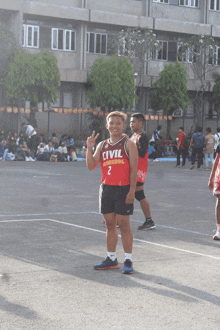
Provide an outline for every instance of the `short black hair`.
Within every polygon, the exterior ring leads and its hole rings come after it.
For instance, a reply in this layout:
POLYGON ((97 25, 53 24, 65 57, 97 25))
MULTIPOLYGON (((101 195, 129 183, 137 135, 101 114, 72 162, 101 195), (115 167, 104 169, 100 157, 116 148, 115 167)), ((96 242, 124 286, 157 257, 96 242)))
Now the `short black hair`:
POLYGON ((136 118, 138 120, 142 121, 144 123, 145 122, 145 118, 143 114, 141 113, 134 113, 130 116, 136 118))
POLYGON ((161 130, 162 128, 162 126, 160 125, 158 125, 157 130, 161 130))
POLYGON ((202 127, 197 127, 197 131, 196 129, 197 132, 202 132, 203 131, 202 127))
POLYGON ((217 132, 220 132, 220 127, 217 127, 217 132))
POLYGON ((184 127, 182 126, 178 128, 182 130, 184 131, 184 127))
POLYGON ((211 133, 211 129, 212 128, 208 127, 206 129, 207 132, 211 133))

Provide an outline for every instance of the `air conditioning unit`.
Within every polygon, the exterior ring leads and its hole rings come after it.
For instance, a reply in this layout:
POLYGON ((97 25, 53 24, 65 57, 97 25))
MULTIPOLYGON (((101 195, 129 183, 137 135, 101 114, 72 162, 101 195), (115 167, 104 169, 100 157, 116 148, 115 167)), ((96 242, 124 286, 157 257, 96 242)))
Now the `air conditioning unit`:
POLYGON ((172 117, 183 117, 183 110, 182 109, 178 109, 174 111, 172 115, 172 117))

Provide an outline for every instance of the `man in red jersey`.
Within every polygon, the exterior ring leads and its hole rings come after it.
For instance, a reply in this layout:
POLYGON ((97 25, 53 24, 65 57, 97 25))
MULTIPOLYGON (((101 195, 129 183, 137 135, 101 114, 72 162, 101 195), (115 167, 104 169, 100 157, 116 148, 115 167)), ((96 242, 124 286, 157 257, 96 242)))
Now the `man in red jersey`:
POLYGON ((96 270, 112 269, 119 268, 118 262, 116 256, 116 248, 118 237, 117 223, 120 229, 122 242, 125 254, 125 259, 122 274, 128 274, 133 273, 132 256, 132 250, 133 238, 130 226, 130 215, 133 214, 133 205, 135 197, 136 179, 137 175, 138 155, 137 149, 134 143, 130 140, 122 133, 125 126, 125 122, 127 115, 118 111, 114 111, 109 114, 106 119, 107 121, 106 126, 110 134, 110 138, 99 143, 93 155, 93 149, 99 134, 95 135, 95 130, 87 140, 87 149, 86 160, 87 166, 90 171, 94 169, 101 162, 101 168, 102 176, 99 197, 100 212, 102 213, 106 224, 106 235, 108 256, 104 261, 94 266, 96 270))
POLYGON ((183 169, 185 167, 186 159, 188 153, 188 149, 184 147, 184 141, 186 137, 186 132, 185 134, 184 129, 183 127, 179 127, 178 131, 179 131, 177 143, 177 162, 176 167, 180 168, 180 157, 182 153, 182 165, 183 169))
POLYGON ((135 197, 140 203, 143 212, 145 216, 146 220, 142 225, 138 227, 138 230, 143 230, 152 229, 156 227, 151 217, 149 202, 145 196, 143 188, 147 174, 148 164, 148 142, 149 144, 148 138, 146 134, 142 129, 143 125, 145 121, 144 115, 140 113, 135 113, 131 115, 130 123, 130 127, 133 132, 133 134, 130 139, 136 143, 138 150, 138 154, 139 158, 138 162, 137 181, 136 188, 135 197))

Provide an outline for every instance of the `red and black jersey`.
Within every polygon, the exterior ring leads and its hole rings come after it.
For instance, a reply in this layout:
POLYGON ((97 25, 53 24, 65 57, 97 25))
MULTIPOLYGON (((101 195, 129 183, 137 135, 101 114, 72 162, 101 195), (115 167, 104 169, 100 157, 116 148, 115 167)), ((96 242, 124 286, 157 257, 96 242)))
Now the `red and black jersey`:
POLYGON ((104 184, 113 186, 125 186, 130 184, 130 167, 129 158, 128 154, 126 150, 126 144, 128 140, 125 136, 121 136, 123 137, 116 142, 117 143, 112 144, 109 139, 102 142, 101 149, 101 167, 102 177, 101 182, 104 184))
POLYGON ((131 140, 136 143, 138 150, 138 156, 139 154, 138 163, 137 178, 137 182, 139 182, 144 183, 147 175, 148 163, 148 139, 146 133, 142 131, 138 134, 134 134, 131 136, 131 140))

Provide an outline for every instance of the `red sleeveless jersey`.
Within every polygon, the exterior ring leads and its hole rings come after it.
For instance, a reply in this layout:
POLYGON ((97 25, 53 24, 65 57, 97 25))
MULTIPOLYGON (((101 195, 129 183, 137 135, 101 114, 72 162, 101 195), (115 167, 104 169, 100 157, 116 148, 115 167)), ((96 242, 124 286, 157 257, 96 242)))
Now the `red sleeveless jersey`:
POLYGON ((128 154, 126 150, 126 144, 128 140, 124 135, 123 137, 113 144, 110 141, 110 139, 103 141, 101 147, 101 167, 102 177, 101 182, 104 184, 113 186, 125 186, 130 184, 130 166, 128 154))
MULTIPOLYGON (((146 178, 147 174, 148 166, 148 148, 147 151, 144 157, 138 157, 138 161, 137 178, 137 182, 145 183, 146 178)), ((140 132, 139 134, 131 136, 131 140, 136 143, 138 150, 140 147, 138 141, 142 134, 146 134, 144 132, 140 132)))

